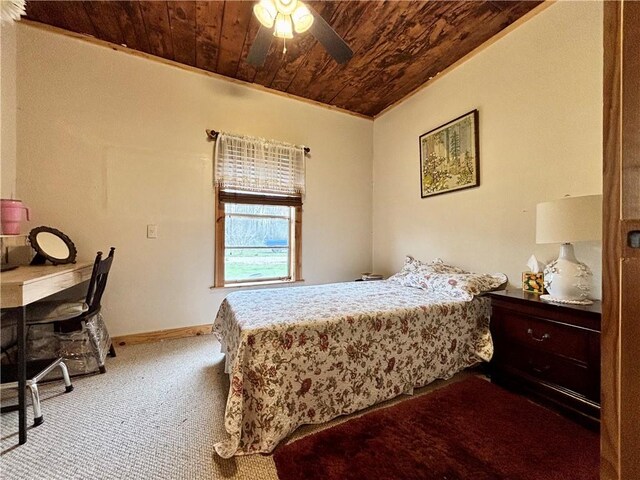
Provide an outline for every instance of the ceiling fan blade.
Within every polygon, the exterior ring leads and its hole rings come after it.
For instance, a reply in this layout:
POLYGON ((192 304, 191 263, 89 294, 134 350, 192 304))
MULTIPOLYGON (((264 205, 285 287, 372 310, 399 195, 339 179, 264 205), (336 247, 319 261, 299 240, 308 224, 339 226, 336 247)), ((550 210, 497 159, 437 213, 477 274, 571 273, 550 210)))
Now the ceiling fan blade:
POLYGON ((313 35, 324 47, 331 56, 339 63, 345 63, 352 58, 353 52, 347 44, 333 29, 324 19, 323 17, 314 10, 307 4, 306 5, 312 13, 314 17, 314 21, 310 29, 310 31, 313 35))
POLYGON ((273 38, 272 31, 264 26, 261 25, 253 42, 246 60, 248 63, 257 68, 261 67, 265 61, 273 38))

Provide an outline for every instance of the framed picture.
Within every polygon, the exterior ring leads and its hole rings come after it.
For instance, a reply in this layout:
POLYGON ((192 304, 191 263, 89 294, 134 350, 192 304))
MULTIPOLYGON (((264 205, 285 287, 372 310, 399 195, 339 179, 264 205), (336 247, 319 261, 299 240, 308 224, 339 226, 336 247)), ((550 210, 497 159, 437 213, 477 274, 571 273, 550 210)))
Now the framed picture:
POLYGON ((474 110, 420 136, 420 162, 421 198, 479 186, 480 182, 479 173, 479 117, 478 110, 474 110))

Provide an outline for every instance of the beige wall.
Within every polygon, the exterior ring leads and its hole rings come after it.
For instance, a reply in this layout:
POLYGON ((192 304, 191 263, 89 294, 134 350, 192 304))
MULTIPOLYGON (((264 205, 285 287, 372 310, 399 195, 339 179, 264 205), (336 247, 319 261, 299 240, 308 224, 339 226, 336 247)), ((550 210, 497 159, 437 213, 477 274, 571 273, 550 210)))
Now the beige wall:
MULTIPOLYGON (((399 269, 407 252, 421 259, 442 258, 475 271, 503 271, 517 284, 529 256, 534 253, 545 262, 557 257, 559 245, 535 245, 535 208, 537 203, 571 195, 600 193, 602 189, 602 4, 598 2, 561 2, 552 6, 402 104, 374 121, 374 154, 373 233, 374 270, 388 274, 399 269), (481 187, 422 199, 420 195, 418 136, 477 107, 480 113, 481 187)), ((600 243, 576 244, 576 255, 594 269, 594 294, 600 296, 601 260, 600 243)))
POLYGON ((0 26, 0 147, 0 198, 15 198, 16 180, 16 50, 16 26, 13 22, 7 23, 3 22, 0 26))
POLYGON ((96 250, 117 246, 116 259, 105 302, 109 330, 116 335, 199 324, 211 323, 227 289, 210 290, 213 280, 213 233, 212 144, 205 142, 205 127, 309 145, 313 156, 307 163, 307 191, 303 222, 303 274, 307 284, 348 280, 371 268, 371 194, 372 122, 207 76, 189 72, 23 25, 18 28, 18 193, 33 210, 33 225, 51 225, 67 233, 76 243, 81 258, 91 258, 96 250), (146 239, 146 224, 159 224, 159 239, 146 239))
MULTIPOLYGON (((399 269, 406 253, 428 260, 437 256, 476 271, 505 271, 516 284, 531 252, 546 261, 556 257, 558 246, 535 245, 535 204, 542 201, 601 191, 602 7, 599 3, 557 3, 396 108, 372 122, 217 79, 167 66, 23 25, 18 28, 17 95, 18 172, 17 193, 34 211, 32 226, 43 224, 59 227, 73 238, 83 258, 91 258, 95 250, 117 246, 117 257, 105 302, 110 332, 116 335, 209 323, 229 289, 209 290, 213 280, 213 235, 212 146, 203 139, 206 127, 305 144, 311 146, 303 236, 303 271, 307 284, 349 280, 371 267, 387 275, 399 269), (421 200, 418 175, 419 135, 473 108, 480 109, 481 187, 421 200), (146 224, 159 224, 159 239, 146 239, 146 224)), ((577 256, 594 268, 596 297, 600 281, 600 244, 577 244, 577 256)), ((5 119, 4 83, 2 114, 5 119)))

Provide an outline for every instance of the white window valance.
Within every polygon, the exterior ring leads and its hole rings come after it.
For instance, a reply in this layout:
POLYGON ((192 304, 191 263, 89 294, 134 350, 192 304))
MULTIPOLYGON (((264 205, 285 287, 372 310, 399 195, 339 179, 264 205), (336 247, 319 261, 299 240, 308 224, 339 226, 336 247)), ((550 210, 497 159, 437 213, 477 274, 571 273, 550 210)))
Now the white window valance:
POLYGON ((305 147, 272 140, 229 134, 220 132, 216 140, 215 171, 215 182, 218 188, 226 190, 236 190, 269 194, 294 195, 304 196, 305 188, 305 147))

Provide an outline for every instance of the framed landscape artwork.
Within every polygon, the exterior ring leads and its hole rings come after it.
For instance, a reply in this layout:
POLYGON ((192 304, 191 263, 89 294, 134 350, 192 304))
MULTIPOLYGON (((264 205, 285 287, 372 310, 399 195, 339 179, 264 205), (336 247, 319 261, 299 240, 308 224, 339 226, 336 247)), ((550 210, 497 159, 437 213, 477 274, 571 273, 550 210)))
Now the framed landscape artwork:
POLYGON ((421 198, 479 186, 479 119, 478 110, 474 110, 420 136, 420 160, 421 198))

